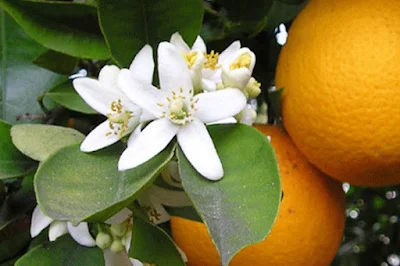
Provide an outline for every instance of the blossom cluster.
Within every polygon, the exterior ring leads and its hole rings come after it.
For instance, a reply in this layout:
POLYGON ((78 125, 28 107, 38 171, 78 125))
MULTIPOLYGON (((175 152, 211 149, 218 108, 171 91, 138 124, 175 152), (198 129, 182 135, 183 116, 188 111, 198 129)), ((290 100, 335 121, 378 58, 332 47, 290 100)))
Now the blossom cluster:
MULTIPOLYGON (((116 143, 127 136, 127 147, 119 159, 118 168, 122 171, 134 168, 146 162, 163 150, 175 137, 181 149, 194 168, 202 175, 210 180, 220 180, 224 174, 222 165, 206 126, 213 123, 239 123, 252 124, 255 118, 255 112, 247 103, 249 99, 257 97, 260 92, 260 84, 252 76, 256 58, 251 50, 241 46, 240 41, 235 41, 220 54, 213 51, 208 52, 203 40, 199 35, 191 48, 185 42, 179 33, 174 33, 169 42, 161 42, 157 49, 159 87, 152 85, 155 66, 152 47, 145 45, 134 58, 128 69, 121 69, 114 65, 107 65, 102 68, 97 79, 74 75, 73 85, 78 94, 85 100, 88 105, 107 118, 104 122, 99 125, 85 138, 80 147, 83 152, 92 152, 116 143)), ((70 222, 55 221, 43 213, 37 205, 32 216, 31 233, 33 238, 49 226, 48 239, 52 241, 67 233, 79 244, 90 247, 97 246, 103 249, 107 265, 120 265, 118 254, 128 254, 132 235, 132 212, 125 208, 105 222, 94 239, 90 233, 88 224, 84 222, 74 225, 70 222)), ((183 191, 172 191, 153 185, 136 200, 146 210, 150 220, 156 225, 166 221, 170 218, 163 206, 189 206, 191 202, 183 191)), ((182 188, 176 162, 172 160, 162 174, 167 183, 173 186, 182 188)), ((144 265, 139 261, 128 257, 129 264, 136 266, 144 265)), ((184 253, 181 257, 186 260, 184 253)))
POLYGON ((257 59, 250 49, 242 47, 239 41, 234 42, 220 54, 213 51, 207 53, 206 45, 199 35, 191 48, 186 44, 179 33, 174 33, 169 42, 161 42, 157 49, 159 88, 152 85, 154 70, 153 50, 149 45, 145 45, 136 56, 128 69, 121 69, 114 65, 107 65, 102 68, 97 79, 84 77, 75 79, 72 84, 80 96, 95 110, 107 117, 105 121, 93 130, 82 143, 81 150, 85 152, 96 151, 114 143, 129 135, 126 149, 119 158, 118 169, 122 171, 134 168, 148 161, 159 153, 176 137, 178 144, 193 167, 203 176, 211 180, 220 180, 224 174, 222 165, 212 140, 206 128, 207 124, 231 121, 251 124, 256 114, 247 104, 247 100, 260 94, 260 84, 251 76, 257 59))

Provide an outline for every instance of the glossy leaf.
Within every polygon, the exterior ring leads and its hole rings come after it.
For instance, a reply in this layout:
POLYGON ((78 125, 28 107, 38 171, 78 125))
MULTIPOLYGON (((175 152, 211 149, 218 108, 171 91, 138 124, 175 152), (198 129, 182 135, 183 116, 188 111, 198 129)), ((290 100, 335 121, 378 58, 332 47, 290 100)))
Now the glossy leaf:
POLYGON ((13 145, 10 134, 11 125, 0 120, 0 179, 21 176, 25 174, 35 166, 34 162, 25 156, 13 145))
POLYGON ((128 67, 135 55, 145 44, 150 44, 155 50, 160 41, 169 41, 172 34, 179 31, 188 43, 193 43, 200 30, 203 14, 203 1, 199 0, 190 0, 182 2, 181 0, 165 0, 161 1, 155 0, 121 0, 117 1, 113 0, 98 0, 99 16, 100 24, 110 50, 112 57, 120 66, 128 67))
POLYGON ((36 0, 37 1, 25 0, 1 0, 2 6, 18 23, 29 35, 44 46, 50 49, 73 56, 82 58, 105 59, 109 57, 109 53, 99 27, 96 8, 90 5, 71 2, 63 2, 36 0))
POLYGON ((71 81, 66 81, 68 82, 63 83, 52 88, 46 95, 59 104, 71 110, 87 114, 96 114, 97 112, 93 109, 83 100, 72 86, 71 81))
POLYGON ((104 265, 104 259, 102 250, 98 248, 89 248, 80 245, 76 242, 68 235, 64 235, 53 242, 46 243, 30 251, 23 256, 16 262, 15 266, 30 266, 34 265, 47 266, 79 266, 83 265, 88 266, 95 266, 104 265))
MULTIPOLYGON (((227 265, 234 255, 243 248, 249 245, 263 240, 269 233, 277 215, 281 196, 280 178, 278 168, 273 149, 267 139, 255 129, 244 125, 230 124, 209 126, 209 130, 224 168, 224 176, 222 180, 215 182, 210 181, 198 174, 185 157, 181 150, 178 151, 179 167, 184 188, 193 202, 203 220, 207 226, 211 236, 219 251, 222 265, 227 265)), ((192 245, 196 244, 195 238, 192 245)))
POLYGON ((16 123, 18 117, 26 113, 38 115, 43 113, 36 99, 45 91, 57 84, 66 77, 62 76, 41 68, 33 64, 32 61, 46 50, 25 34, 25 33, 0 7, 0 55, 0 118, 11 123, 16 123))
POLYGON ((49 125, 29 124, 15 125, 11 129, 11 136, 14 144, 22 153, 31 158, 38 161, 45 161, 51 154, 64 147, 82 142, 84 140, 85 136, 77 130, 71 128, 49 125))
POLYGON ((245 1, 219 0, 218 1, 226 12, 226 16, 230 21, 230 23, 226 24, 227 28, 226 30, 230 32, 241 33, 250 33, 254 35, 258 33, 267 25, 268 21, 268 11, 272 4, 273 0, 253 0, 250 5, 249 2, 245 1))
POLYGON ((57 220, 68 220, 76 223, 85 220, 100 220, 107 218, 132 202, 136 195, 151 184, 173 155, 173 145, 169 146, 156 157, 136 168, 120 173, 117 168, 117 163, 123 148, 119 143, 100 151, 92 153, 81 152, 78 145, 68 146, 58 151, 41 164, 35 176, 35 189, 41 209, 49 216, 57 220))
POLYGON ((273 4, 270 9, 268 15, 268 24, 266 30, 272 32, 281 23, 289 22, 290 20, 294 19, 299 12, 303 9, 306 4, 304 1, 298 1, 294 0, 292 1, 288 0, 284 1, 280 0, 274 0, 273 4), (289 3, 289 2, 293 2, 294 3, 289 3))
POLYGON ((227 12, 227 16, 233 20, 242 21, 256 21, 261 19, 267 15, 269 7, 272 5, 273 0, 253 0, 250 5, 248 2, 244 1, 221 0, 217 0, 227 12))
POLYGON ((79 61, 79 59, 53 50, 48 50, 35 59, 34 59, 33 63, 41 67, 60 74, 69 75, 73 72, 77 65, 79 61))
POLYGON ((134 217, 133 223, 134 227, 129 255, 134 258, 138 259, 144 263, 153 264, 160 266, 184 266, 186 265, 176 246, 170 236, 160 228, 138 217, 134 217))

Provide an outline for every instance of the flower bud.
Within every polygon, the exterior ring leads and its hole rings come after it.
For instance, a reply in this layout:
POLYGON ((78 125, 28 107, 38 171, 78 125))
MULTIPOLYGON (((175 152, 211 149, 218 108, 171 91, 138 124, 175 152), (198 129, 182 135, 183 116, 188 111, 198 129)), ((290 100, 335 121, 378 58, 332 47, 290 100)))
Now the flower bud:
POLYGON ((125 248, 125 247, 120 240, 114 240, 111 245, 110 250, 115 253, 118 253, 124 250, 125 248))
POLYGON ((260 88, 261 85, 255 78, 251 77, 245 88, 245 90, 250 98, 255 98, 261 93, 261 89, 260 88))
POLYGON ((109 234, 102 232, 101 232, 97 234, 96 239, 96 244, 99 248, 104 249, 109 248, 111 246, 112 240, 111 236, 109 234))
POLYGON ((124 236, 127 230, 127 226, 125 222, 118 224, 112 224, 110 228, 112 234, 117 237, 121 237, 124 236))

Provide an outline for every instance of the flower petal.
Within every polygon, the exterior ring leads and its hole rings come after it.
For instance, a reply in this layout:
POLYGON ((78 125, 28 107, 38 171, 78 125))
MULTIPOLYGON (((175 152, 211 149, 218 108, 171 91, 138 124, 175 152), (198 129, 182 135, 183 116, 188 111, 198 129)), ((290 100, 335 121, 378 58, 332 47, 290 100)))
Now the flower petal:
POLYGON ((208 91, 215 91, 216 89, 216 83, 211 80, 205 79, 203 78, 201 81, 201 86, 203 90, 208 91))
POLYGON ((154 185, 150 187, 150 193, 160 200, 161 204, 164 205, 174 207, 178 207, 191 206, 192 204, 186 193, 182 191, 171 190, 160 187, 156 185, 154 185))
POLYGON ((121 240, 123 244, 124 245, 127 252, 129 253, 130 248, 132 239, 132 231, 130 228, 129 231, 125 234, 121 240))
POLYGON ((188 53, 190 50, 189 46, 186 43, 183 39, 181 35, 177 32, 173 34, 170 39, 170 43, 176 47, 179 51, 186 53, 188 53))
POLYGON ((197 36, 197 37, 194 44, 193 43, 192 50, 197 50, 197 49, 204 53, 207 52, 206 47, 206 46, 203 39, 199 36, 197 36))
POLYGON ((79 94, 86 103, 98 112, 106 116, 110 108, 111 103, 119 98, 123 97, 118 91, 112 92, 97 80, 89 78, 78 78, 73 80, 73 85, 78 94, 79 94))
POLYGON ((141 207, 146 210, 147 215, 150 221, 155 224, 160 224, 168 221, 170 218, 169 214, 161 204, 160 200, 156 197, 151 194, 150 195, 150 190, 149 190, 142 194, 138 197, 138 201, 141 207))
POLYGON ((136 259, 130 258, 130 260, 132 264, 132 266, 144 266, 144 264, 138 260, 136 259))
POLYGON ((241 113, 240 123, 245 124, 250 126, 252 125, 254 121, 253 118, 253 114, 256 112, 252 109, 251 105, 247 105, 241 112, 240 115, 241 113))
POLYGON ((140 123, 142 124, 139 124, 129 137, 128 141, 127 142, 127 146, 129 147, 136 139, 140 134, 141 133, 143 128, 145 125, 145 123, 140 123))
POLYGON ((67 223, 65 222, 59 221, 55 221, 50 225, 49 230, 49 239, 50 241, 54 241, 59 237, 67 233, 68 233, 67 223))
POLYGON ((228 67, 224 67, 222 70, 221 78, 225 87, 231 87, 236 88, 242 90, 245 88, 249 81, 251 77, 252 73, 246 68, 240 68, 232 70, 231 69, 230 71, 228 67))
POLYGON ((145 109, 142 109, 142 114, 140 118, 140 123, 147 122, 151 120, 153 120, 157 118, 159 118, 155 116, 151 113, 145 109))
POLYGON ((120 72, 120 70, 117 66, 113 65, 106 65, 99 71, 98 81, 105 86, 106 89, 110 91, 117 90, 116 84, 116 80, 119 72, 120 72))
POLYGON ((103 122, 88 134, 85 139, 82 143, 80 147, 81 151, 86 152, 90 152, 98 150, 108 146, 115 143, 121 139, 119 138, 121 138, 119 134, 115 135, 116 134, 106 134, 112 131, 111 130, 109 126, 109 121, 107 120, 103 122))
POLYGON ((104 254, 105 266, 132 266, 132 264, 127 252, 123 251, 116 253, 110 250, 111 249, 106 249, 105 251, 104 249, 104 254))
POLYGON ((34 210, 32 216, 30 231, 31 235, 32 238, 36 237, 39 233, 49 226, 53 221, 53 219, 45 215, 40 208, 39 205, 37 205, 34 210))
POLYGON ((185 95, 193 88, 191 76, 186 62, 182 55, 171 43, 165 42, 161 42, 158 47, 158 70, 161 90, 168 93, 171 91, 177 91, 181 89, 186 92, 185 95))
POLYGON ((224 119, 235 115, 241 111, 246 105, 246 98, 240 90, 231 88, 226 88, 228 89, 218 90, 213 92, 197 94, 194 98, 194 102, 198 99, 196 106, 197 111, 194 115, 201 121, 204 123, 208 123, 224 119))
POLYGON ((123 222, 127 219, 132 216, 132 212, 130 209, 126 208, 123 209, 111 217, 106 220, 105 223, 110 224, 119 224, 123 222))
POLYGON ((156 117, 160 117, 162 113, 162 110, 158 104, 159 103, 164 101, 163 94, 160 90, 148 83, 143 82, 135 79, 130 71, 126 69, 122 69, 118 77, 117 81, 118 85, 125 94, 129 97, 131 101, 149 112, 156 117))
POLYGON ((73 226, 70 222, 67 222, 67 225, 69 233, 74 240, 81 245, 89 247, 93 247, 97 245, 95 241, 89 232, 88 224, 85 222, 79 223, 77 227, 73 226))
POLYGON ((140 165, 155 156, 165 148, 169 144, 173 137, 178 133, 179 127, 171 122, 167 119, 159 119, 152 122, 142 131, 122 154, 119 160, 118 167, 119 171, 122 171, 133 168, 140 165))
POLYGON ((199 173, 205 177, 210 180, 220 180, 223 176, 223 170, 222 165, 215 148, 211 138, 205 126, 202 122, 198 120, 194 120, 194 121, 185 126, 178 132, 177 137, 179 145, 186 157, 192 165, 199 173))
POLYGON ((208 123, 207 124, 207 125, 220 124, 233 124, 237 123, 237 120, 233 117, 230 117, 223 119, 208 123))
POLYGON ((149 83, 152 83, 154 71, 154 66, 153 51, 151 46, 149 45, 145 45, 134 58, 129 68, 133 75, 136 79, 149 83))
POLYGON ((241 44, 240 41, 235 41, 222 52, 219 56, 219 61, 218 59, 219 64, 224 64, 227 59, 232 56, 241 48, 241 44))

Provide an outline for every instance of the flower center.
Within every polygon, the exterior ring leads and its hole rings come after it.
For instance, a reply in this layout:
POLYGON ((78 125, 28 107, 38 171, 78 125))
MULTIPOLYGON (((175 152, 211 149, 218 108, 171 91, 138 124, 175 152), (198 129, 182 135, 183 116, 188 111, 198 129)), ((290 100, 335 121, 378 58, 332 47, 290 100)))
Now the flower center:
POLYGON ((194 64, 196 62, 197 56, 197 52, 195 51, 191 51, 188 53, 183 53, 182 51, 182 56, 183 56, 189 68, 191 68, 194 64))
POLYGON ((133 114, 132 112, 123 107, 122 103, 120 99, 117 100, 112 102, 110 107, 111 111, 110 113, 107 113, 107 116, 109 123, 110 132, 106 133, 106 136, 110 136, 111 134, 118 135, 122 138, 124 134, 127 131, 130 118, 132 118, 133 114))
POLYGON ((213 70, 214 70, 221 67, 218 65, 219 55, 219 53, 215 53, 215 52, 213 49, 208 55, 205 51, 204 56, 206 60, 204 64, 205 69, 206 68, 209 68, 213 70))
MULTIPOLYGON (((199 99, 195 100, 194 101, 193 97, 187 100, 183 93, 182 88, 178 93, 174 91, 171 92, 171 96, 166 97, 167 103, 168 101, 168 106, 166 106, 162 103, 158 103, 158 106, 164 108, 161 118, 167 117, 175 124, 180 125, 184 125, 189 122, 193 121, 192 110, 196 110, 195 105, 199 99)), ((191 95, 194 93, 190 90, 189 94, 191 95)))
POLYGON ((230 69, 232 70, 244 67, 247 68, 251 67, 250 66, 251 60, 251 56, 247 53, 240 56, 230 65, 230 69))

